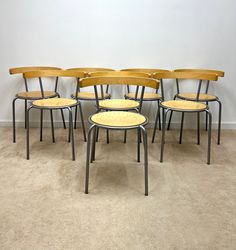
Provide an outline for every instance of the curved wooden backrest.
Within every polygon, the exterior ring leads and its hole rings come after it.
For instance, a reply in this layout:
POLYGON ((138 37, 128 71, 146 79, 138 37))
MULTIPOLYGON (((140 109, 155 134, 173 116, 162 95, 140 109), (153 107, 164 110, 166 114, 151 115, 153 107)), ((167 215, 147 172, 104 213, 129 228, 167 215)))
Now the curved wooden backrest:
POLYGON ((87 67, 83 67, 79 68, 70 68, 66 70, 81 71, 83 71, 85 74, 85 76, 88 76, 88 74, 93 73, 91 72, 106 71, 114 71, 114 69, 107 68, 87 67))
POLYGON ((125 69, 121 69, 121 71, 128 72, 141 72, 150 74, 157 73, 170 72, 170 70, 162 69, 157 69, 151 68, 153 69, 147 68, 129 68, 125 69))
POLYGON ((10 74, 16 74, 25 73, 31 71, 46 70, 60 70, 62 69, 57 67, 43 66, 30 66, 28 67, 24 67, 10 68, 9 71, 10 74))
POLYGON ((79 71, 67 70, 40 70, 36 71, 32 71, 26 72, 22 75, 26 78, 31 78, 48 77, 70 77, 81 78, 85 77, 85 76, 84 72, 79 71))
POLYGON ((224 77, 225 72, 220 70, 204 69, 175 69, 174 72, 195 72, 206 73, 210 73, 218 75, 218 77, 224 77))
POLYGON ((92 77, 81 79, 80 80, 80 86, 81 88, 84 87, 100 85, 132 85, 148 87, 156 89, 160 88, 159 87, 159 81, 149 78, 140 77, 126 76, 115 76, 107 77, 103 76, 101 77, 92 77))
POLYGON ((139 77, 143 77, 147 78, 151 77, 151 75, 147 73, 140 72, 118 71, 102 71, 98 72, 90 73, 89 76, 94 77, 104 76, 108 77, 119 76, 128 76, 139 77))
POLYGON ((158 79, 191 79, 202 80, 217 81, 218 79, 218 75, 216 74, 200 72, 168 72, 164 73, 155 73, 153 74, 153 78, 158 79))

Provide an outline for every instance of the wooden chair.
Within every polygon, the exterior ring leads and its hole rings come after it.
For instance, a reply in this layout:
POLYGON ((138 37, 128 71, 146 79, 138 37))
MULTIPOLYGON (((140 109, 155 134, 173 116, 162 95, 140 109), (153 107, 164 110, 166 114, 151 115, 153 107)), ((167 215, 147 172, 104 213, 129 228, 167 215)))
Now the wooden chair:
MULTIPOLYGON (((217 143, 219 146, 220 142, 221 120, 222 106, 222 104, 218 97, 214 95, 208 93, 210 81, 208 80, 207 80, 204 92, 202 94, 201 91, 198 98, 200 102, 205 102, 207 106, 210 102, 217 102, 219 106, 218 117, 218 136, 217 143)), ((224 77, 224 72, 219 70, 199 69, 175 69, 174 72, 193 72, 198 73, 196 72, 203 73, 208 73, 215 74, 219 77, 224 77)), ((194 101, 198 101, 196 93, 185 93, 179 92, 179 88, 177 88, 177 92, 174 98, 174 99, 178 98, 179 99, 194 101)), ((168 129, 169 131, 171 121, 172 113, 172 111, 170 117, 168 124, 168 129)), ((207 131, 208 117, 208 113, 206 113, 206 129, 207 131)), ((200 83, 198 84, 202 84, 202 82, 200 83)), ((176 84, 178 85, 177 81, 176 84)))
MULTIPOLYGON (((15 117, 15 104, 16 100, 24 100, 25 102, 25 119, 28 105, 28 101, 36 100, 41 99, 45 97, 47 98, 60 97, 59 93, 57 91, 57 83, 58 79, 56 79, 55 87, 53 91, 42 91, 42 89, 39 90, 41 91, 29 91, 28 83, 26 78, 24 78, 25 90, 25 92, 23 92, 17 93, 15 97, 12 102, 13 125, 13 141, 15 144, 16 140, 15 117)), ((39 70, 59 70, 61 69, 57 67, 39 66, 32 66, 28 67, 24 67, 10 68, 9 71, 10 74, 23 74, 30 71, 39 70)), ((64 128, 66 128, 65 123, 63 112, 62 110, 61 112, 62 118, 64 126, 64 128)), ((43 119, 43 113, 40 114, 42 115, 41 119, 43 119)), ((25 120, 25 129, 26 127, 26 118, 25 120)), ((42 139, 43 138, 39 139, 42 140, 42 139)))
MULTIPOLYGON (((152 143, 154 142, 157 126, 158 122, 159 124, 159 130, 161 130, 161 125, 160 106, 160 101, 162 101, 165 99, 164 98, 163 94, 159 94, 157 89, 155 92, 145 92, 144 94, 143 101, 146 101, 157 102, 157 112, 156 114, 154 126, 152 138, 152 143)), ((154 73, 161 73, 170 72, 170 70, 150 68, 129 68, 127 69, 123 69, 120 71, 129 72, 141 72, 150 74, 150 77, 152 77, 154 73)), ((140 96, 139 87, 136 88, 135 92, 130 91, 130 88, 127 86, 128 93, 125 96, 126 99, 130 99, 133 100, 135 96, 138 97, 140 96)))
MULTIPOLYGON (((98 128, 118 130, 138 129, 138 135, 143 134, 144 156, 145 182, 145 195, 148 195, 148 158, 147 139, 147 135, 144 126, 148 123, 148 119, 143 115, 136 112, 116 111, 106 111, 104 112, 99 112, 89 117, 89 121, 92 125, 89 130, 88 135, 87 149, 86 166, 85 193, 88 194, 89 176, 89 163, 95 161, 95 156, 96 132, 98 128), (92 150, 91 147, 91 139, 93 136, 92 145, 92 150)), ((102 76, 98 77, 93 77, 82 79, 80 81, 80 88, 91 86, 93 86, 96 98, 96 103, 99 108, 99 103, 98 88, 102 85, 131 85, 140 86, 142 89, 140 98, 140 102, 142 102, 144 93, 146 87, 154 88, 155 89, 159 87, 159 82, 153 79, 141 77, 125 76, 102 76)), ((137 145, 137 158, 140 162, 140 141, 138 136, 137 145)))
MULTIPOLYGON (((84 101, 94 101, 96 100, 94 92, 90 91, 80 91, 80 87, 78 85, 78 88, 75 93, 72 94, 71 97, 77 100, 84 101)), ((76 68, 70 68, 66 70, 71 70, 75 71, 84 72, 86 78, 87 77, 88 77, 90 73, 100 71, 113 71, 113 69, 108 68, 90 67, 80 67, 76 68)), ((77 106, 75 112, 74 125, 75 130, 77 126, 77 115, 78 111, 77 106)), ((105 98, 108 99, 111 97, 108 92, 108 87, 106 91, 104 94, 105 98)), ((83 116, 82 111, 82 106, 80 110, 80 115, 83 116)), ((85 140, 86 142, 86 138, 85 136, 85 140)), ((101 98, 101 97, 102 96, 98 97, 101 98)))
MULTIPOLYGON (((106 99, 103 93, 104 93, 104 86, 100 85, 101 94, 97 96, 100 98, 99 103, 97 103, 97 110, 99 111, 103 110, 110 111, 130 111, 132 110, 141 113, 142 103, 143 102, 137 101, 141 99, 139 94, 139 99, 137 95, 132 99, 106 99)), ((130 76, 135 77, 140 77, 149 78, 151 75, 147 73, 140 72, 136 72, 130 71, 132 72, 126 71, 101 71, 99 72, 95 72, 90 74, 91 77, 126 77, 130 76)), ((127 135, 127 130, 125 130, 124 139, 124 143, 126 143, 127 135)), ((107 129, 107 143, 109 143, 109 134, 107 129)))
MULTIPOLYGON (((200 121, 199 117, 201 112, 205 112, 208 113, 209 119, 208 141, 207 164, 210 164, 211 139, 212 116, 207 105, 199 101, 200 89, 201 84, 200 83, 196 94, 197 98, 195 99, 198 101, 177 100, 162 101, 160 105, 163 109, 163 121, 162 130, 161 151, 160 162, 162 162, 163 158, 165 139, 165 134, 166 118, 168 111, 172 112, 174 111, 183 113, 182 114, 179 142, 181 145, 182 141, 183 128, 184 116, 185 113, 197 113, 197 140, 200 145, 200 121)), ((218 76, 210 73, 188 72, 170 72, 168 73, 157 73, 152 76, 156 79, 159 79, 162 83, 163 79, 173 79, 177 80, 177 84, 180 80, 188 79, 200 81, 200 82, 204 80, 208 81, 216 81, 218 78, 218 76)))
MULTIPOLYGON (((79 71, 57 70, 42 70, 40 71, 32 71, 24 73, 24 78, 26 79, 35 78, 39 78, 41 88, 43 97, 43 99, 33 101, 27 110, 26 115, 27 138, 27 159, 29 159, 29 113, 31 109, 39 109, 42 113, 42 110, 49 110, 51 119, 52 138, 53 144, 55 141, 54 131, 53 118, 53 110, 61 110, 65 109, 69 111, 69 143, 71 137, 72 145, 72 160, 75 160, 74 136, 73 129, 73 125, 72 108, 80 104, 78 100, 67 98, 45 98, 43 89, 42 78, 47 77, 56 77, 57 79, 60 77, 72 77, 77 79, 84 77, 84 73, 79 71)), ((40 134, 42 134, 42 115, 41 118, 41 129, 40 134)), ((82 118, 82 124, 84 129, 83 116, 82 118)))

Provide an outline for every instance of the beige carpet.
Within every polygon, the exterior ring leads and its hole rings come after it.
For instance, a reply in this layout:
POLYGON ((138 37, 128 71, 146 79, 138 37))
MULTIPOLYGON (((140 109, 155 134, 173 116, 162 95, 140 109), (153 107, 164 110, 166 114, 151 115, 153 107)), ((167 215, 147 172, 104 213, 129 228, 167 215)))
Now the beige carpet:
POLYGON ((160 132, 154 145, 149 142, 149 197, 144 197, 144 188, 143 165, 136 162, 136 145, 134 132, 129 132, 127 144, 122 144, 123 132, 111 132, 111 144, 105 144, 105 132, 101 130, 101 138, 98 144, 96 161, 91 165, 89 195, 84 194, 85 153, 86 145, 82 140, 81 130, 76 130, 77 158, 75 162, 71 162, 71 147, 66 141, 66 132, 62 129, 56 129, 56 144, 51 143, 50 129, 44 129, 44 142, 39 142, 38 129, 31 129, 31 158, 28 162, 25 158, 25 132, 23 128, 17 130, 17 143, 13 144, 11 140, 12 132, 10 128, 0 128, 0 249, 22 249, 26 250, 51 249, 150 249, 236 249, 236 131, 228 130, 222 132, 222 145, 216 146, 216 130, 213 134, 212 149, 212 165, 206 165, 206 132, 202 131, 202 140, 200 146, 196 145, 196 131, 184 131, 183 144, 178 145, 178 131, 174 130, 168 132, 164 158, 164 163, 159 163, 160 143, 160 132))

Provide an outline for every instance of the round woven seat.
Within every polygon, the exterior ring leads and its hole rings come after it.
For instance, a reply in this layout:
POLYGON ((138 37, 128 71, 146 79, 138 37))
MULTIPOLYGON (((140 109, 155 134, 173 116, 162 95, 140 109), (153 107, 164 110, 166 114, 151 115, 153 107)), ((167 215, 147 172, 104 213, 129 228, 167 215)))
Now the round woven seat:
MULTIPOLYGON (((178 94, 178 97, 181 98, 193 101, 197 99, 197 94, 195 93, 182 93, 178 94)), ((213 101, 217 99, 217 97, 213 95, 207 94, 202 94, 202 92, 199 96, 199 101, 213 101)))
POLYGON ((94 123, 98 125, 101 125, 105 127, 115 127, 119 128, 126 127, 136 127, 143 124, 147 122, 147 121, 146 117, 140 114, 131 112, 121 111, 110 111, 106 112, 102 112, 95 114, 90 117, 90 120, 94 123))
POLYGON ((37 100, 32 102, 32 105, 38 107, 58 108, 68 107, 73 106, 77 104, 77 101, 73 99, 65 98, 48 98, 50 99, 45 99, 37 100))
MULTIPOLYGON (((146 92, 147 93, 144 93, 143 99, 144 101, 147 100, 145 101, 150 100, 157 100, 161 99, 161 95, 157 93, 150 93, 146 92)), ((131 93, 127 93, 125 96, 126 98, 131 99, 135 99, 135 92, 129 92, 131 93)), ((137 99, 140 99, 141 95, 140 92, 137 96, 137 99)))
MULTIPOLYGON (((77 96, 76 98, 76 93, 72 94, 72 97, 75 98, 83 100, 91 100, 96 99, 95 93, 93 92, 79 92, 78 91, 77 96)), ((105 99, 110 98, 110 94, 106 93, 104 93, 104 97, 105 99)), ((99 92, 98 97, 100 99, 102 99, 102 96, 99 92)))
MULTIPOLYGON (((31 99, 31 100, 43 98, 42 95, 41 91, 31 91, 27 92, 21 92, 16 94, 16 97, 23 99, 31 99)), ((44 98, 49 98, 57 96, 57 93, 52 91, 44 91, 44 98)))
POLYGON ((109 100, 105 100, 99 101, 99 107, 106 109, 126 110, 138 108, 139 106, 139 102, 133 100, 115 99, 107 99, 109 100))
POLYGON ((178 111, 202 111, 206 109, 207 107, 208 106, 203 103, 190 101, 180 100, 172 100, 168 101, 165 101, 161 103, 161 107, 162 106, 165 108, 167 108, 178 111))

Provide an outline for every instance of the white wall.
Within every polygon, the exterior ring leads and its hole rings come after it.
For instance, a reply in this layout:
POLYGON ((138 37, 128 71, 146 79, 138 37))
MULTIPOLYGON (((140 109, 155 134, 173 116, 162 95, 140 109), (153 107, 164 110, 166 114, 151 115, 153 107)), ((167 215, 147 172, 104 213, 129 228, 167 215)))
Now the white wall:
MULTIPOLYGON (((118 69, 129 67, 153 67, 170 69, 183 67, 220 69, 226 72, 225 77, 211 88, 211 92, 217 94, 223 102, 223 123, 225 127, 236 127, 236 110, 235 106, 236 94, 236 73, 235 69, 236 63, 236 17, 235 13, 236 5, 235 0, 140 0, 121 0, 117 1, 107 0, 42 0, 38 1, 28 0, 6 0, 0 2, 0 75, 1 79, 0 90, 0 120, 4 125, 11 120, 11 101, 16 92, 24 88, 19 76, 9 76, 8 71, 9 67, 36 65, 46 65, 59 66, 64 68, 88 66, 109 67, 118 69)), ((23 105, 18 105, 17 120, 23 122, 23 105)), ((144 110, 153 120, 152 111, 156 110, 149 103, 144 110)), ((64 81, 61 86, 61 91, 67 88, 66 93, 67 97, 72 89, 68 89, 68 84, 64 81)), ((169 91, 173 94, 174 87, 168 84, 169 91)), ((214 104, 211 110, 216 111, 214 104)))

